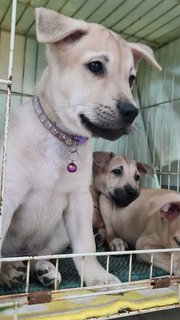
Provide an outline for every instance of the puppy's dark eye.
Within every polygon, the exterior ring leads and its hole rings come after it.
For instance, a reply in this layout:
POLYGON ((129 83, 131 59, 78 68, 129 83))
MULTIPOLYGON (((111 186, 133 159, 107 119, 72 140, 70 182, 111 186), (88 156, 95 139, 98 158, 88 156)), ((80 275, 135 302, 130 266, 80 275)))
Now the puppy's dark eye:
POLYGON ((122 175, 123 167, 121 168, 119 168, 112 170, 112 173, 116 175, 117 176, 121 176, 122 175))
POLYGON ((135 178, 134 176, 135 181, 139 181, 140 179, 140 175, 139 174, 135 174, 135 178))
POLYGON ((135 75, 130 75, 129 80, 129 84, 131 89, 133 85, 133 83, 134 83, 136 78, 135 75))
POLYGON ((95 61, 88 63, 87 66, 90 71, 96 75, 100 75, 104 74, 105 71, 104 66, 102 63, 103 62, 98 61, 95 61))

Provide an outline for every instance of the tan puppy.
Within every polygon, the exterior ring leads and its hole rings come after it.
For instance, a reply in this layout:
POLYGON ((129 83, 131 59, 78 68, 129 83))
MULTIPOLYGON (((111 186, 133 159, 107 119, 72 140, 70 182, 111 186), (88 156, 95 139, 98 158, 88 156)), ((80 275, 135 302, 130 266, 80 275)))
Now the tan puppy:
MULTIPOLYGON (((114 241, 120 241, 120 239, 127 242, 130 247, 138 249, 149 249, 172 248, 180 248, 180 193, 173 191, 162 189, 140 189, 140 196, 135 201, 124 208, 120 208, 114 207, 110 220, 111 225, 115 235, 114 241)), ((159 253, 154 255, 154 265, 163 269, 168 272, 170 271, 170 260, 171 258, 169 253, 159 253)), ((174 259, 173 270, 175 275, 180 276, 180 253, 174 253, 174 259)), ((150 254, 141 254, 137 257, 140 261, 144 261, 150 263, 150 254)), ((117 251, 116 247, 113 248, 117 251)))
MULTIPOLYGON (((126 42, 118 35, 100 25, 93 24, 63 16, 52 10, 37 8, 36 13, 36 28, 38 42, 47 44, 47 66, 34 90, 35 96, 22 105, 17 113, 10 122, 8 145, 3 218, 2 239, 2 256, 46 255, 62 252, 70 240, 74 253, 95 252, 95 246, 92 225, 93 204, 89 189, 91 181, 92 155, 90 138, 94 136, 114 140, 131 131, 134 120, 138 113, 131 90, 132 84, 135 78, 139 60, 144 58, 156 68, 161 69, 153 56, 152 50, 146 46, 126 42), (65 221, 65 230, 62 226, 65 221)), ((87 285, 102 284, 106 283, 107 274, 94 256, 84 258, 84 280, 87 285)), ((32 272, 42 284, 49 286, 53 285, 56 272, 54 265, 48 261, 36 261, 33 266, 32 272)), ((9 286, 19 283, 25 279, 24 266, 19 263, 2 266, 1 282, 9 286)), ((80 275, 82 268, 82 258, 75 258, 74 262, 80 275)), ((119 279, 108 273, 108 284, 116 283, 119 279)), ((58 283, 62 277, 58 272, 58 283)))
POLYGON ((94 229, 98 230, 98 238, 103 242, 105 239, 111 250, 123 250, 126 245, 121 239, 116 239, 111 223, 111 217, 113 208, 126 207, 139 196, 139 183, 142 176, 147 173, 153 177, 153 169, 148 165, 133 161, 124 156, 106 152, 93 152, 93 182, 91 187, 94 203, 94 208, 93 223, 94 229))

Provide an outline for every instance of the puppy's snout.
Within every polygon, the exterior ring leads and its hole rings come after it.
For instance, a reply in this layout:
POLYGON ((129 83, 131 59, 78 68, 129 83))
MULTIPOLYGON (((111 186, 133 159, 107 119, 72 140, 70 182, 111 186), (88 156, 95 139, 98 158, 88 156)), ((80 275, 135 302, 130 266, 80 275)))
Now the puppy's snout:
POLYGON ((131 187, 130 185, 126 185, 124 188, 126 193, 129 197, 136 198, 136 197, 138 194, 137 190, 131 187))
POLYGON ((110 192, 111 199, 112 199, 115 204, 119 207, 125 207, 131 203, 133 201, 139 196, 139 192, 138 190, 133 188, 128 184, 125 185, 125 186, 121 188, 117 188, 112 191, 114 192, 110 192))
POLYGON ((138 114, 138 109, 132 104, 128 102, 126 102, 118 101, 117 105, 117 109, 118 108, 120 113, 123 118, 124 122, 128 123, 132 123, 134 121, 138 114))

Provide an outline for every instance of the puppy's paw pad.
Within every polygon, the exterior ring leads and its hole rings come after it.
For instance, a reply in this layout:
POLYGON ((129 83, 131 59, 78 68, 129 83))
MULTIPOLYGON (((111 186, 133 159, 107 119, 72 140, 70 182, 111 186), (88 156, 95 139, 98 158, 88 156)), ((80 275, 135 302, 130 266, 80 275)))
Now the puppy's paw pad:
POLYGON ((25 281, 26 277, 26 267, 23 262, 15 262, 11 263, 4 263, 2 264, 0 280, 1 284, 9 287, 10 288, 16 285, 20 285, 21 284, 25 281))
POLYGON ((15 268, 17 269, 15 270, 25 273, 27 268, 26 267, 25 265, 21 265, 15 268))
MULTIPOLYGON (((56 273, 56 269, 54 265, 50 262, 46 261, 39 261, 36 263, 35 272, 36 277, 39 281, 39 282, 43 284, 44 286, 53 288, 55 284, 56 273)), ((61 276, 59 272, 57 272, 57 286, 59 285, 61 280, 61 276)))
POLYGON ((39 269, 37 271, 37 275, 40 277, 48 273, 48 269, 43 269, 45 270, 39 269))
POLYGON ((119 238, 115 238, 109 242, 109 247, 111 251, 126 251, 124 250, 128 249, 128 244, 126 242, 119 238))

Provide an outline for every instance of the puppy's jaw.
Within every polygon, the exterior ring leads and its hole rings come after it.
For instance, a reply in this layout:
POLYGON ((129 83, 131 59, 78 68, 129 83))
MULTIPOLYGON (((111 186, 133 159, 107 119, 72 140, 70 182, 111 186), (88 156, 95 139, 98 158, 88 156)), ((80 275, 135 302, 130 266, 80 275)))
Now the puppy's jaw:
POLYGON ((113 141, 119 138, 124 134, 128 134, 130 133, 132 129, 132 125, 131 124, 125 125, 121 124, 121 121, 119 121, 119 126, 117 129, 117 121, 115 126, 112 125, 114 124, 103 122, 102 122, 98 124, 91 122, 88 117, 87 118, 84 114, 80 114, 79 116, 82 124, 90 133, 91 131, 92 136, 97 137, 99 137, 113 141))
POLYGON ((135 200, 137 199, 139 195, 139 191, 136 190, 135 189, 133 194, 129 194, 123 189, 125 188, 119 188, 117 193, 116 190, 109 192, 109 195, 111 199, 116 206, 120 208, 125 207, 129 205, 135 200))

